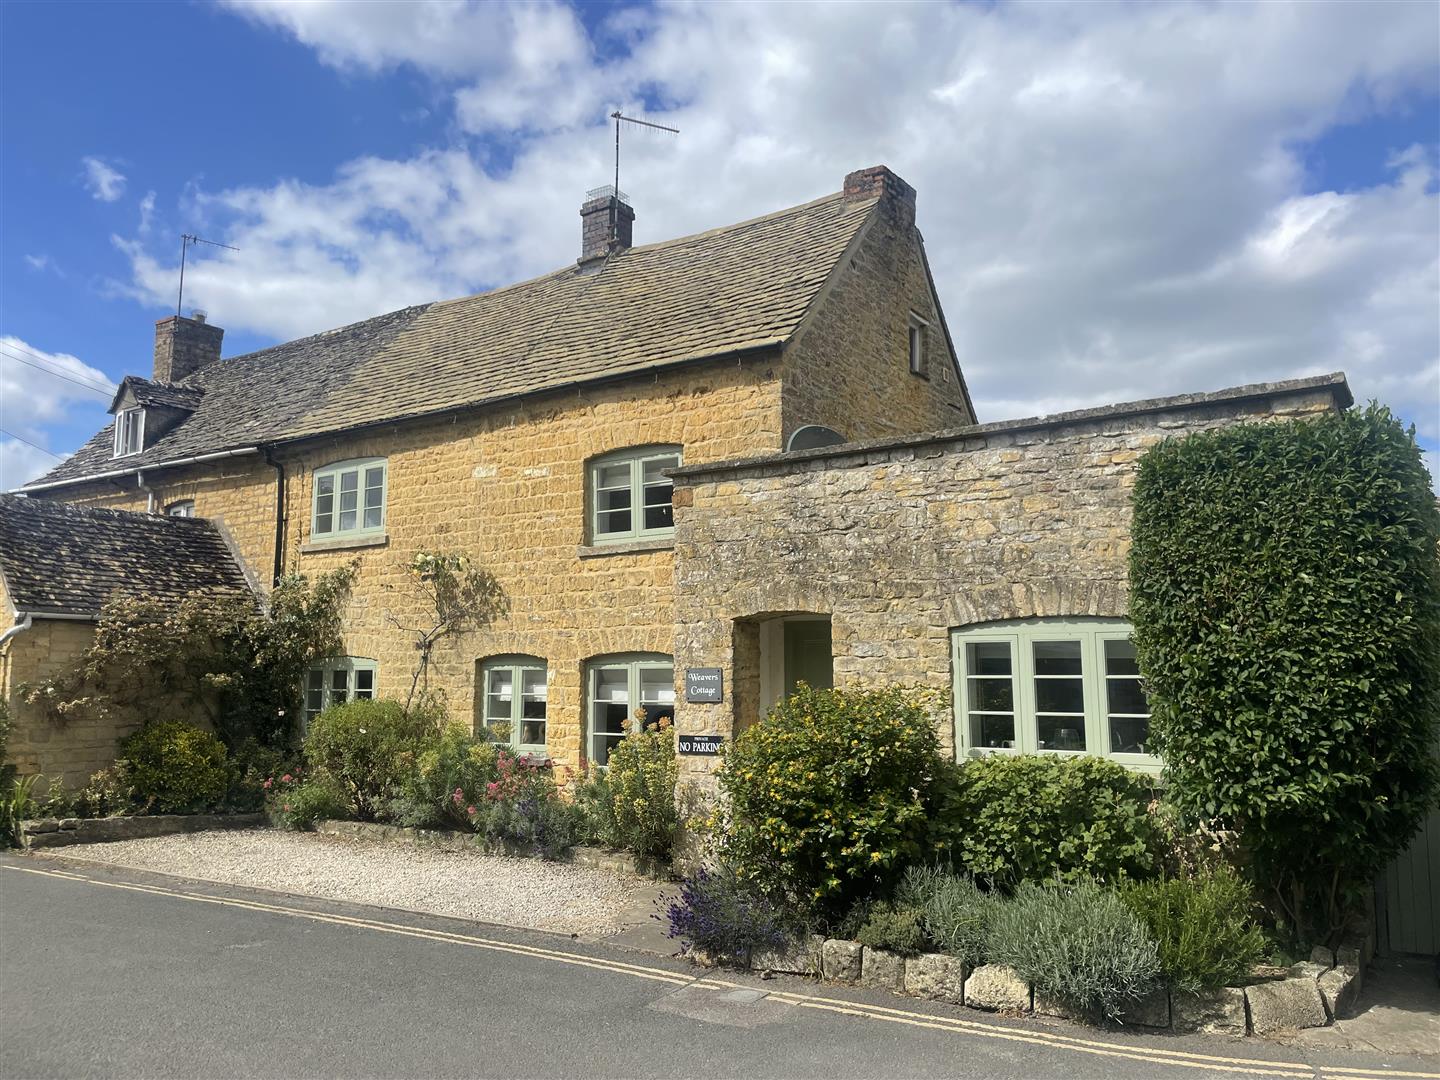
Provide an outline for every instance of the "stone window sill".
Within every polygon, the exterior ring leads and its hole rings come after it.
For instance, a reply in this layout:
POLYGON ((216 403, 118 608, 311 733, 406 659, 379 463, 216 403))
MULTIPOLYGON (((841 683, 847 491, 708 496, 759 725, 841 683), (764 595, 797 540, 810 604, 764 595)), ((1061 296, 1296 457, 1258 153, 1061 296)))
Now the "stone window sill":
POLYGON ((301 545, 300 550, 301 554, 306 554, 388 546, 388 534, 377 534, 368 536, 350 537, 308 542, 301 545))
POLYGON ((667 538, 626 541, 594 545, 580 545, 577 549, 578 558, 584 559, 615 555, 636 554, 670 550, 674 548, 673 536, 667 538))

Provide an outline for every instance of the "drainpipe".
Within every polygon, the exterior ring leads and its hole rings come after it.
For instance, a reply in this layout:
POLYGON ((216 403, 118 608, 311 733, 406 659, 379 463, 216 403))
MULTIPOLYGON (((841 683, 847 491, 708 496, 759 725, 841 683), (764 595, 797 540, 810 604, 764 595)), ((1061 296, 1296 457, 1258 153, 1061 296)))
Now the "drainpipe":
POLYGON ((23 614, 21 621, 10 627, 0 634, 0 646, 6 644, 9 640, 30 629, 33 624, 33 615, 27 612, 23 614))
POLYGON ((282 463, 275 460, 268 447, 264 451, 265 460, 276 472, 275 534, 274 539, 274 558, 272 576, 272 586, 278 583, 282 577, 284 564, 286 472, 282 463))
POLYGON ((155 514, 156 499, 155 492, 145 481, 143 470, 137 470, 136 474, 138 487, 146 493, 147 497, 147 501, 146 514, 155 514))

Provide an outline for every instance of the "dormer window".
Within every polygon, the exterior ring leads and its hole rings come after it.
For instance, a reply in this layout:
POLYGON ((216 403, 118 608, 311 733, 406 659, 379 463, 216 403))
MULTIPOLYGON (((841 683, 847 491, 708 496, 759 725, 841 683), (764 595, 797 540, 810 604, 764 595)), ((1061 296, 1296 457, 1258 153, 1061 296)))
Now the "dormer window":
POLYGON ((143 450, 145 410, 139 407, 122 409, 116 416, 114 434, 114 456, 118 457, 136 454, 143 450))

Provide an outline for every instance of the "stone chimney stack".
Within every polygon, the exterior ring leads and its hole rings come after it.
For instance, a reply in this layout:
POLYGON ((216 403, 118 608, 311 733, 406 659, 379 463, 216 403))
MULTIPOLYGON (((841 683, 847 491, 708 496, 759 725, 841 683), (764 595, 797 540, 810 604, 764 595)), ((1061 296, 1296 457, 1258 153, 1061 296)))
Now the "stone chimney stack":
POLYGON ((608 186, 589 193, 587 200, 579 210, 582 221, 582 254, 577 262, 581 269, 597 268, 607 254, 622 251, 632 246, 632 228, 636 213, 626 200, 624 193, 608 186))
POLYGON ((157 321, 155 335, 153 381, 161 383, 175 383, 189 375, 220 360, 222 341, 224 332, 222 328, 207 324, 205 312, 195 311, 190 318, 170 316, 157 321))
POLYGON ((855 171, 845 177, 843 191, 845 198, 853 200, 867 199, 880 195, 882 207, 893 216, 899 226, 913 226, 915 219, 916 190, 885 166, 881 165, 855 171))

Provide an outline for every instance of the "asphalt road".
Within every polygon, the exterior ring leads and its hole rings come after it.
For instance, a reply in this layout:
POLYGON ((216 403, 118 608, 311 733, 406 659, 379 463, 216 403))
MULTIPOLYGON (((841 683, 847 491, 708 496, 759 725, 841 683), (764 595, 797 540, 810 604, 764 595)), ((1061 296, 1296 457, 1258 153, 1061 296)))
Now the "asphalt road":
POLYGON ((1002 1018, 860 990, 697 970, 680 961, 562 937, 195 882, 55 859, 0 855, 0 1075, 7 1077, 815 1077, 837 1080, 859 1077, 1301 1077, 1354 1080, 1367 1076, 1423 1075, 1427 1062, 1308 1051, 1262 1042, 1116 1033, 1002 1018))

